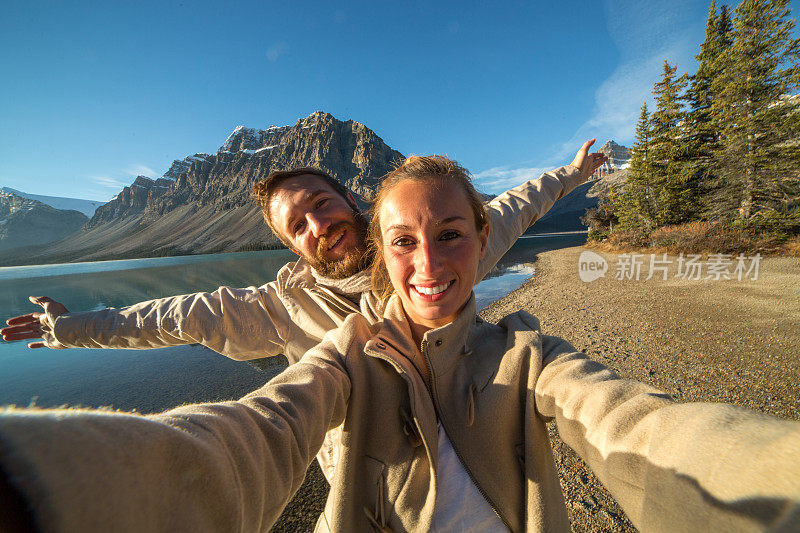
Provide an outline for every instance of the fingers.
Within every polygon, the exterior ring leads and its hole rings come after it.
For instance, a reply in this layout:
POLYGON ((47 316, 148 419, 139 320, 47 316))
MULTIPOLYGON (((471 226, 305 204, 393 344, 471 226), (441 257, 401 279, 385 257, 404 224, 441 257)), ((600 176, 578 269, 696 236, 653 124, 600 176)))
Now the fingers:
POLYGON ((22 332, 14 334, 3 334, 3 340, 9 342, 21 340, 36 339, 42 339, 42 332, 29 332, 22 332))
POLYGON ((35 338, 41 338, 43 333, 41 326, 38 322, 34 322, 3 328, 0 332, 4 340, 11 341, 35 338))
POLYGON ((595 143, 596 139, 597 138, 592 138, 584 143, 581 149, 587 153, 588 153, 589 148, 595 143))
POLYGON ((44 342, 34 342, 28 344, 28 347, 32 349, 41 348, 47 347, 46 346, 44 342))
POLYGON ((28 323, 38 323, 38 317, 39 313, 29 313, 29 314, 13 317, 7 320, 7 325, 11 326, 28 323))

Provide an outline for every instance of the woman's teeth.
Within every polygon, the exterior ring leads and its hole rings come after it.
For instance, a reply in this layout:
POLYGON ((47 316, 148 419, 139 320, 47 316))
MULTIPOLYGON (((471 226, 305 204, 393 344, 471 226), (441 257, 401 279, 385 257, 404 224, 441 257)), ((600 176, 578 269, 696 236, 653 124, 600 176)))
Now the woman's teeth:
POLYGON ((448 282, 441 285, 430 287, 414 286, 415 290, 421 294, 428 295, 433 295, 441 293, 445 290, 450 286, 451 282, 448 282))

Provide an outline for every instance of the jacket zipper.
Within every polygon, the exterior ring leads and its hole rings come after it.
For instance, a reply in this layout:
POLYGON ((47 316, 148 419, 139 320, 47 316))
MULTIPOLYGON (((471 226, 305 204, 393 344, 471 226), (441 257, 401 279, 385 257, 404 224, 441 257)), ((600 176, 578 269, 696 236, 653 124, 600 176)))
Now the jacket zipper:
POLYGON ((425 385, 432 398, 435 411, 450 442, 452 447, 462 466, 467 473, 472 482, 487 503, 510 532, 512 528, 483 489, 477 482, 472 473, 466 464, 461 454, 456 446, 450 438, 444 419, 441 415, 438 403, 438 397, 435 391, 436 389, 434 382, 436 378, 434 374, 431 370, 432 367, 427 352, 427 340, 423 339, 420 347, 426 363, 428 366, 431 384, 433 391, 426 382, 425 385))

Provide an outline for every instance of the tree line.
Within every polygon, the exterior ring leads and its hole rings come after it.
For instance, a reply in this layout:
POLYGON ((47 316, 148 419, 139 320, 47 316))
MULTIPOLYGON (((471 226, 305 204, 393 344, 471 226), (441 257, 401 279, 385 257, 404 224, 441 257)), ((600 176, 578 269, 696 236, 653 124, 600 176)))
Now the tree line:
POLYGON ((653 87, 655 109, 651 111, 643 103, 636 127, 629 174, 625 183, 601 196, 598 207, 589 211, 585 219, 595 237, 604 237, 617 230, 634 234, 650 234, 657 228, 699 220, 716 221, 727 226, 792 234, 800 234, 800 97, 797 93, 800 82, 800 41, 791 36, 796 22, 790 17, 789 0, 743 0, 732 14, 724 4, 719 10, 713 0, 710 4, 704 39, 696 56, 698 67, 696 73, 677 76, 677 66, 665 60, 661 78, 653 87))

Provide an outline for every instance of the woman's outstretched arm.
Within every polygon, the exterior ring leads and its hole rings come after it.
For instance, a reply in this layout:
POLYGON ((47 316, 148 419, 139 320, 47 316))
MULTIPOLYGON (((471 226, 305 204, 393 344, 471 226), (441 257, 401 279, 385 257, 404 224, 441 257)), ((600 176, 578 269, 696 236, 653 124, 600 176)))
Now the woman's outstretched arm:
POLYGON ((787 421, 731 405, 716 403, 677 403, 668 395, 643 383, 622 379, 602 364, 591 360, 558 337, 542 336, 544 368, 535 387, 537 408, 543 416, 555 419, 561 436, 587 463, 621 506, 636 527, 643 531, 688 530, 739 531, 768 529, 789 530, 800 525, 800 423, 787 421))
POLYGON ((349 377, 331 343, 324 343, 260 389, 235 402, 189 405, 151 416, 109 411, 65 409, 45 410, 7 408, 0 416, 0 471, 6 471, 8 483, 27 503, 38 528, 43 531, 168 531, 251 531, 268 529, 299 486, 328 429, 338 426, 343 421, 350 390, 349 377))

